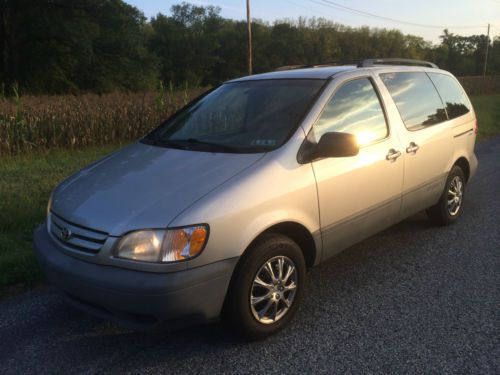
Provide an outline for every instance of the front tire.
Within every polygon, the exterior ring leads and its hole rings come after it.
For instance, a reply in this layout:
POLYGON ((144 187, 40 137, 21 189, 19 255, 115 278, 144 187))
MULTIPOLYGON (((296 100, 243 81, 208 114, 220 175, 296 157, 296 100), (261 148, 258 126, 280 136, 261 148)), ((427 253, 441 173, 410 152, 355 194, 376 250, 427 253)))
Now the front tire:
POLYGON ((288 237, 278 234, 265 234, 255 242, 243 256, 234 274, 223 311, 223 319, 246 338, 252 340, 262 339, 283 329, 290 321, 298 309, 305 283, 306 267, 303 253, 297 244, 288 237))
POLYGON ((453 223, 461 216, 463 209, 463 199, 465 191, 465 186, 466 182, 464 172, 460 167, 455 165, 451 170, 447 178, 444 190, 437 204, 427 210, 427 214, 432 221, 439 225, 447 225, 453 223))

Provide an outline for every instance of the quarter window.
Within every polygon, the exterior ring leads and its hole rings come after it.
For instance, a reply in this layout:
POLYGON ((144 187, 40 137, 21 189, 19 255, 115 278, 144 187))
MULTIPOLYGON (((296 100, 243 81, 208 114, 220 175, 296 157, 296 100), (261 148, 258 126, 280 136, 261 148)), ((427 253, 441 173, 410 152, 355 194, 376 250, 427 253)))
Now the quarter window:
POLYGON ((324 133, 330 132, 341 132, 350 133, 356 135, 358 139, 358 144, 363 145, 384 138, 388 135, 388 130, 383 110, 380 103, 378 96, 371 82, 368 78, 364 78, 348 82, 342 86, 334 95, 324 109, 320 117, 313 127, 314 135, 318 141, 324 133))
POLYGON ((470 111, 470 104, 462 87, 451 77, 447 75, 438 73, 427 73, 436 87, 444 103, 449 119, 453 119, 462 116, 470 111))
POLYGON ((396 105, 406 127, 410 130, 417 130, 432 125, 434 125, 447 120, 446 113, 441 100, 433 84, 427 75, 422 72, 399 72, 381 74, 381 78, 386 86, 396 105))

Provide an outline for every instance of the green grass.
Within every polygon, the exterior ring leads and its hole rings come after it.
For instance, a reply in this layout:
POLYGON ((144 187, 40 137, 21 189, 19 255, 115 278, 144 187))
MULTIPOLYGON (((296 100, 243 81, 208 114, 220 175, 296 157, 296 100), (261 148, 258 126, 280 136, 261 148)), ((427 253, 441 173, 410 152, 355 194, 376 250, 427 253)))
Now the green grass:
POLYGON ((471 97, 478 121, 478 141, 492 136, 500 134, 500 94, 495 95, 471 97))
MULTIPOLYGON (((63 179, 77 170, 117 148, 117 146, 108 146, 99 148, 89 148, 82 150, 53 150, 49 152, 0 157, 0 295, 8 293, 12 286, 23 289, 40 283, 43 279, 34 257, 31 244, 33 230, 44 221, 47 201, 51 190, 63 179)), ((479 130, 479 139, 484 139, 500 133, 500 95, 472 97, 472 101, 478 118, 479 130)))
POLYGON ((95 160, 114 150, 118 146, 109 146, 100 148, 91 148, 83 150, 54 150, 44 153, 29 154, 5 157, 0 157, 0 296, 10 292, 9 288, 15 284, 15 289, 29 287, 39 283, 43 278, 37 265, 32 249, 32 234, 35 228, 44 221, 45 217, 48 198, 53 188, 67 176, 95 160))

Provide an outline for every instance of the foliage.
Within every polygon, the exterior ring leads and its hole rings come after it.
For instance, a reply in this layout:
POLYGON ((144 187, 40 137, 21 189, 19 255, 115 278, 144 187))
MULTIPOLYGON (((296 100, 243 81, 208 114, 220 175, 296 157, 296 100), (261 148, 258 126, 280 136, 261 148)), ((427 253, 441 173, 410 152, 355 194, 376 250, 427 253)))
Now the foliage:
POLYGON ((57 147, 74 148, 109 144, 137 139, 147 133, 194 97, 207 89, 200 88, 191 90, 173 91, 172 85, 168 90, 161 86, 157 92, 131 93, 87 94, 79 96, 66 95, 56 96, 28 96, 8 98, 0 98, 0 155, 36 149, 46 149, 57 147))
POLYGON ((479 76, 468 76, 458 77, 458 79, 465 90, 469 96, 485 95, 496 94, 500 93, 500 74, 495 76, 489 76, 485 77, 479 76))
MULTIPOLYGON (((3 55, 0 72, 0 81, 10 94, 9 88, 18 81, 21 93, 46 94, 151 90, 158 86, 158 81, 180 87, 187 83, 191 87, 214 85, 226 80, 246 74, 246 22, 221 18, 218 7, 193 5, 185 3, 172 6, 170 15, 159 14, 147 21, 142 12, 120 0, 3 0, 0 4, 0 45, 3 55)), ((257 20, 253 20, 254 71, 258 73, 275 69, 280 66, 377 57, 403 57, 432 60, 457 75, 482 75, 486 43, 486 35, 460 36, 444 30, 440 45, 434 45, 420 37, 404 34, 397 30, 349 27, 321 18, 300 18, 296 20, 279 20, 271 24, 257 20)), ((489 74, 500 74, 500 38, 490 43, 489 74)))
POLYGON ((477 118, 478 124, 478 136, 480 140, 500 135, 500 95, 490 95, 488 96, 479 96, 471 98, 477 118))
POLYGON ((22 91, 33 93, 77 93, 81 91, 105 92, 118 89, 125 90, 139 90, 151 87, 157 79, 157 59, 146 47, 148 25, 143 13, 119 0, 3 0, 0 4, 0 42, 3 55, 0 79, 9 87, 15 82, 19 82, 22 91))

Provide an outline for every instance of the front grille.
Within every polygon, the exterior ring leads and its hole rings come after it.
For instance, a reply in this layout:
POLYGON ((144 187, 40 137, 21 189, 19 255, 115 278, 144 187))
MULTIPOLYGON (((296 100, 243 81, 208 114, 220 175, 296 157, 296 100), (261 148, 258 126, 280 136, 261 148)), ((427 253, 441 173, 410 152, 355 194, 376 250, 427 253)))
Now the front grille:
POLYGON ((87 228, 74 223, 69 222, 51 212, 50 217, 50 226, 49 226, 51 234, 63 245, 73 249, 89 253, 98 253, 108 237, 107 233, 93 229, 87 228))

